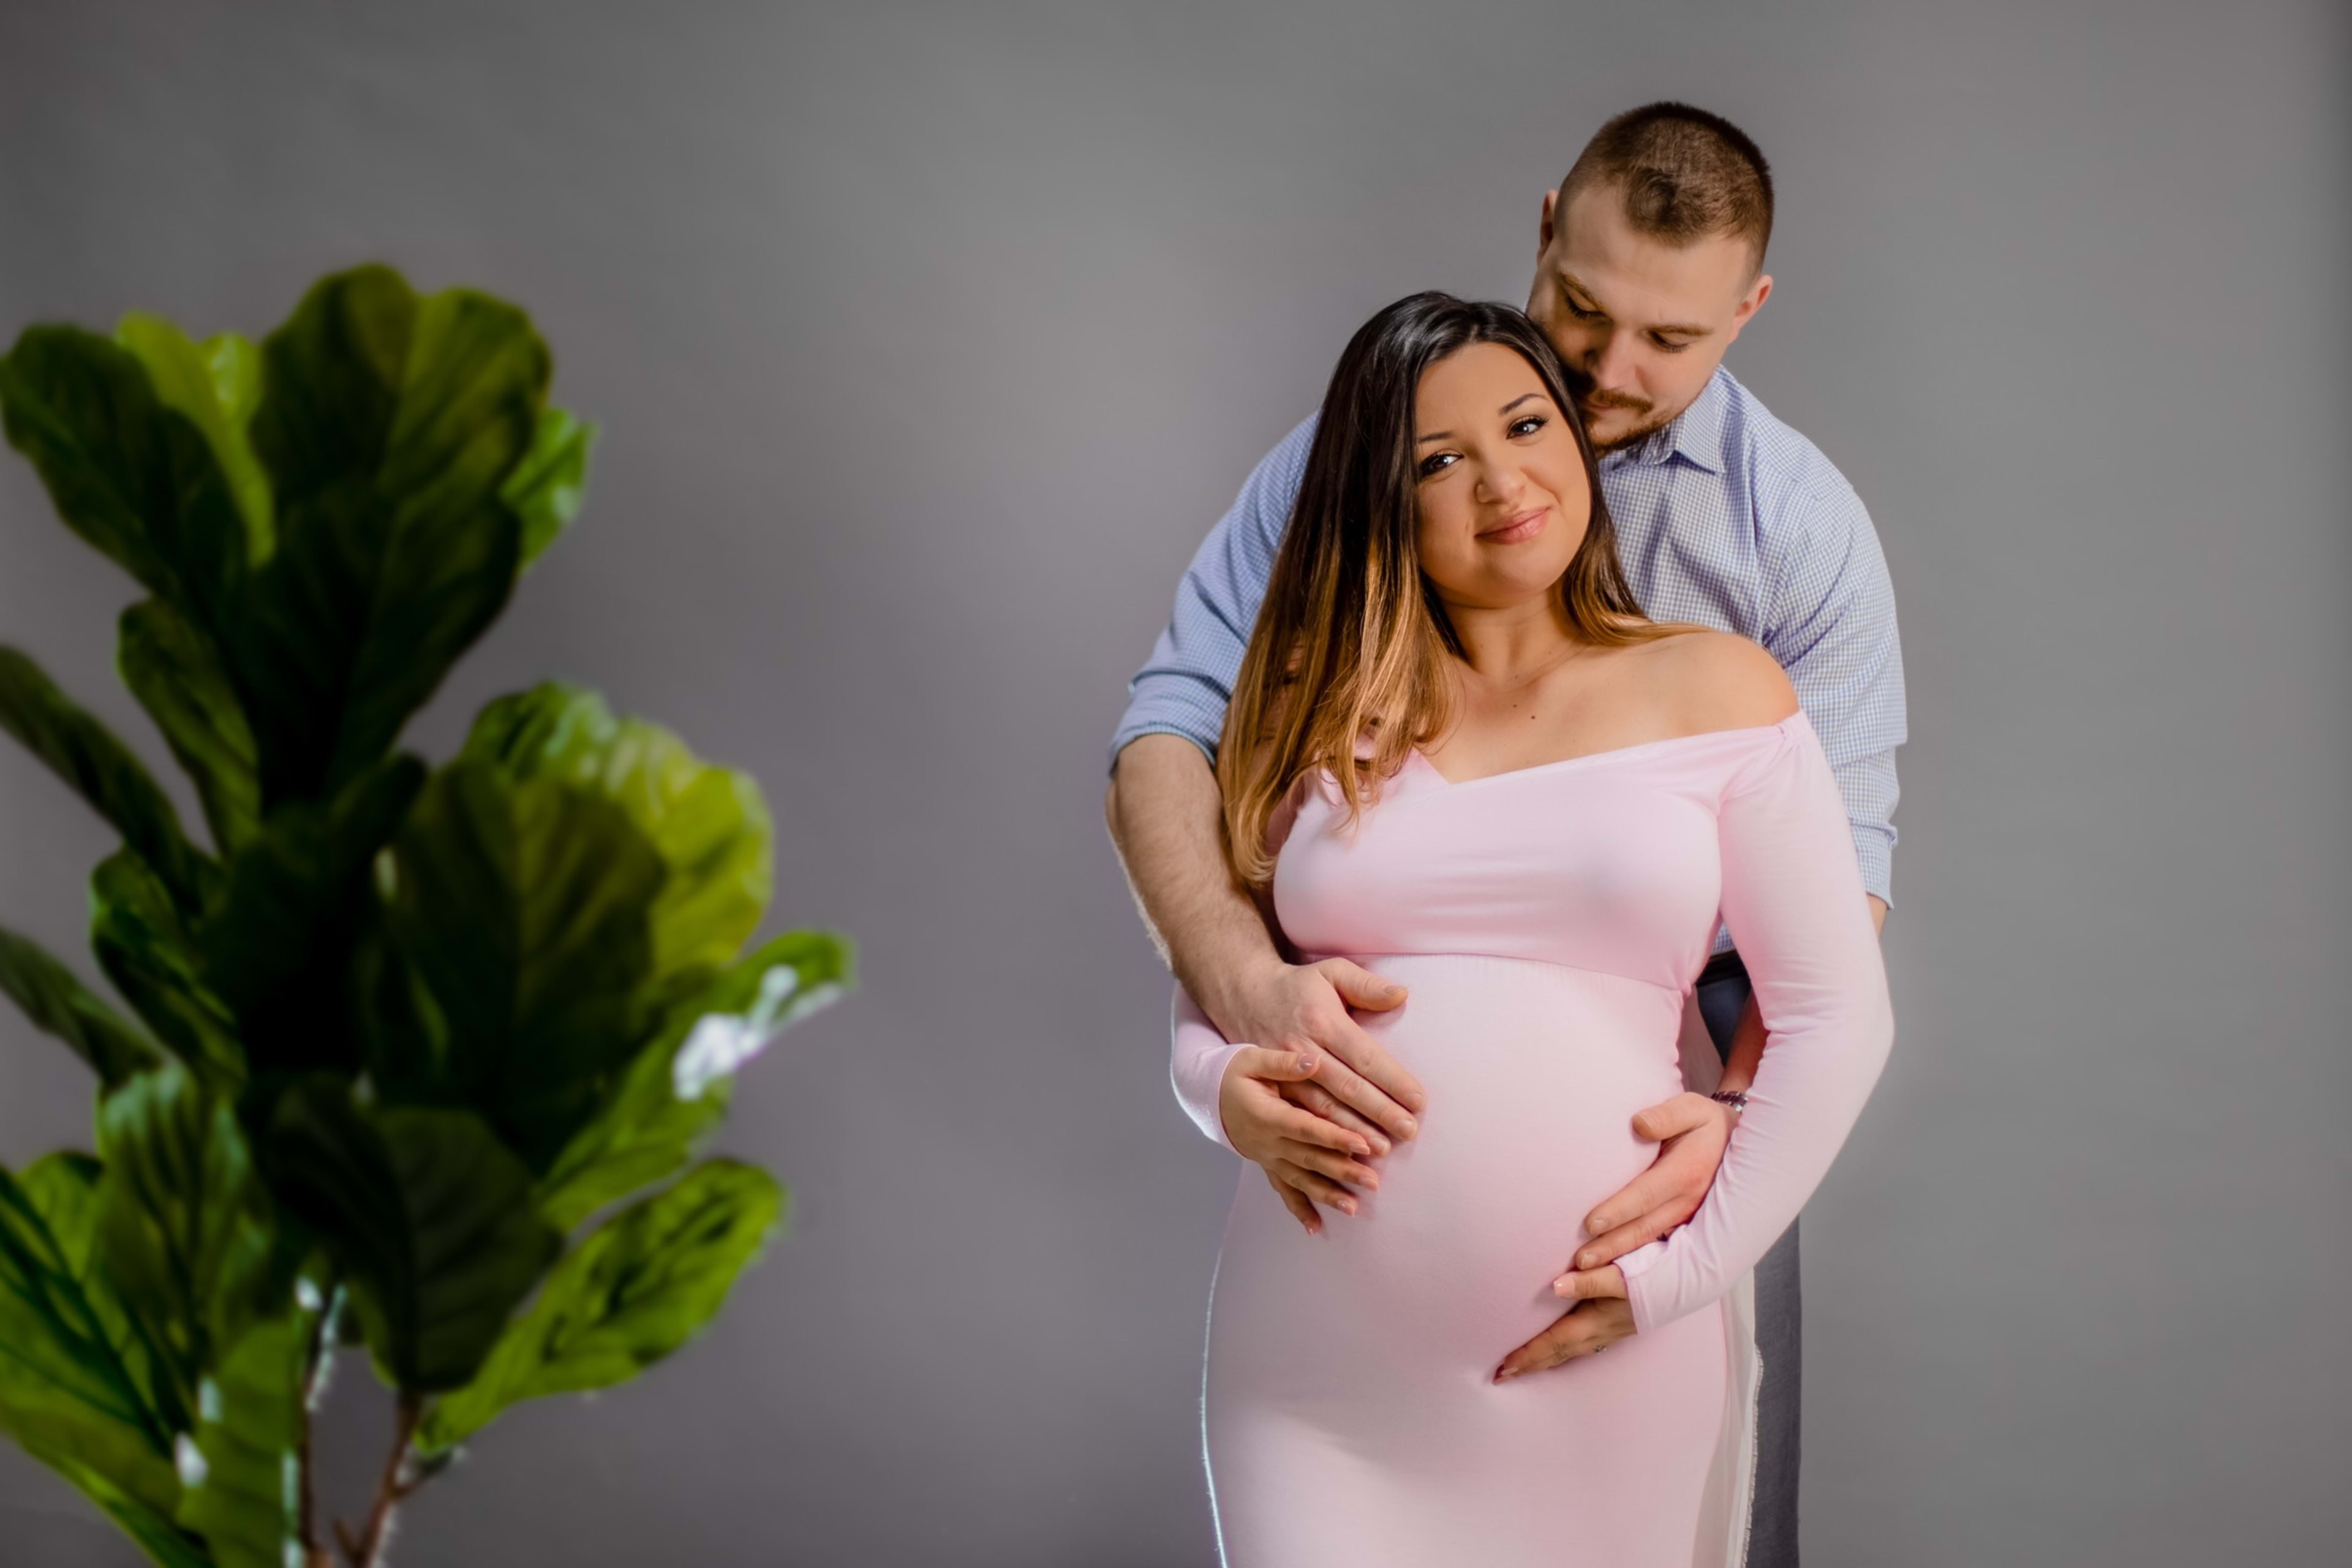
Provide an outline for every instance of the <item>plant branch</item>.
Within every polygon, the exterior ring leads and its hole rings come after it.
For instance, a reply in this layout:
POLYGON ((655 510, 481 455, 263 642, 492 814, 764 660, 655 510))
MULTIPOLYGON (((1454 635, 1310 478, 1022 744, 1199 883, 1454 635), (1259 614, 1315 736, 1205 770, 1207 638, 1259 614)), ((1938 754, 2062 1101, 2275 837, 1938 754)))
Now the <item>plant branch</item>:
POLYGON ((413 1485, 404 1485, 402 1475, 410 1445, 423 1414, 424 1396, 404 1389, 399 1395, 394 1437, 364 1532, 355 1543, 340 1521, 336 1531, 353 1568, 377 1568, 396 1503, 415 1489, 413 1485))
POLYGON ((328 1341, 337 1318, 341 1294, 331 1293, 324 1308, 314 1316, 303 1364, 298 1408, 298 1449, 299 1497, 298 1537, 307 1568, 331 1568, 331 1556, 319 1543, 317 1533, 312 1440, 314 1400, 320 1387, 320 1357, 332 1352, 328 1341))

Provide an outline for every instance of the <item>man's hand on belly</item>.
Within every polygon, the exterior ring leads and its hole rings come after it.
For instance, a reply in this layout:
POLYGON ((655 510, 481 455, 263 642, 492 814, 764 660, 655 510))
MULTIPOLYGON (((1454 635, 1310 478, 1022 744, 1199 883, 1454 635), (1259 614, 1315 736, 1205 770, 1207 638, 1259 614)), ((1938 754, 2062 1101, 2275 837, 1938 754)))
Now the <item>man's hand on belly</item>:
POLYGON ((1236 977, 1223 1003, 1228 1016, 1216 1021, 1228 1038, 1256 1041, 1229 1065, 1219 1100, 1228 1141, 1262 1168, 1286 1207, 1310 1235, 1321 1230, 1318 1202, 1352 1215, 1356 1205, 1345 1183, 1376 1186, 1370 1167, 1356 1162, 1388 1154, 1396 1141, 1415 1136, 1426 1092, 1354 1018, 1350 1009, 1388 1010, 1403 1005, 1406 991, 1342 958, 1305 964, 1279 963, 1236 977), (1304 1079, 1289 1065, 1301 1059, 1314 1064, 1304 1079))
POLYGON ((1228 1040, 1247 1041, 1274 1050, 1317 1054, 1320 1061, 1313 1081, 1287 1097, 1356 1132, 1370 1134, 1381 1153, 1383 1142, 1411 1139, 1418 1130, 1414 1115, 1426 1106, 1426 1090, 1355 1020, 1351 1010, 1385 1011, 1403 1005, 1406 990, 1343 958, 1332 958, 1304 964, 1273 963, 1236 978, 1220 1002, 1225 1014, 1210 1013, 1228 1040))
POLYGON ((1738 1112, 1701 1094, 1686 1092, 1636 1114, 1632 1126, 1638 1136, 1662 1144, 1653 1166, 1587 1215, 1584 1229, 1591 1239, 1578 1250, 1573 1267, 1580 1271, 1598 1268, 1666 1234, 1696 1213, 1711 1187, 1738 1112))

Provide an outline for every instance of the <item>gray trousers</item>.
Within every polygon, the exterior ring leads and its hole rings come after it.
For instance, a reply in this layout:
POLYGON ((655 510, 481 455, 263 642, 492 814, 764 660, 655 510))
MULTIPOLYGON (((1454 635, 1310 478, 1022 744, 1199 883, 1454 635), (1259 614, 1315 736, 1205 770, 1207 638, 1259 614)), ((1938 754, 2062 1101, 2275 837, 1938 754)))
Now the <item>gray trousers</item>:
MULTIPOLYGON (((1748 1568, 1796 1568, 1798 1562, 1798 1508, 1801 1448, 1801 1317, 1798 1226, 1794 1221, 1755 1268, 1756 1333, 1764 1370, 1759 1393, 1757 1468, 1748 1568)), ((1736 1026, 1750 995, 1749 982, 1735 953, 1727 953, 1709 964, 1696 988, 1696 1003, 1719 1056, 1727 1057, 1736 1026)))

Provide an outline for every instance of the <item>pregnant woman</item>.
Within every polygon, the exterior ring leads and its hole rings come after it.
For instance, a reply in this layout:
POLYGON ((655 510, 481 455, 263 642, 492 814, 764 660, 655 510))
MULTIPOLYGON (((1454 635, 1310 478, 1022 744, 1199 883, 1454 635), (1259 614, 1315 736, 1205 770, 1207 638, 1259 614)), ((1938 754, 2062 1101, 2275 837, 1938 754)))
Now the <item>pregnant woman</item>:
POLYGON ((1817 740, 1774 658, 1729 633, 1648 622, 1623 584, 1593 460, 1549 340, 1517 310, 1423 293, 1389 306, 1355 335, 1332 378, 1300 492, 1228 713, 1217 764, 1234 864, 1300 963, 1343 955, 1408 988, 1404 1005, 1361 1019, 1428 1095, 1417 1134, 1372 1167, 1343 1152, 1357 1135, 1238 1082, 1307 1068, 1221 1037, 1179 990, 1171 1070, 1189 1111, 1221 1143, 1288 1150, 1335 1215, 1308 1234, 1262 1181, 1239 1185, 1212 1289, 1203 1416, 1214 1511, 1228 1568, 1736 1565, 1743 1559, 1755 1363, 1741 1302, 1748 1272, 1817 1186, 1879 1075, 1893 1035, 1885 976, 1842 802, 1817 740), (1603 1268, 1563 1275, 1586 1213, 1651 1163, 1631 1119, 1680 1089, 1678 1030, 1721 916, 1745 957, 1768 1035, 1763 1058, 1712 1191, 1687 1226, 1603 1268), (1607 1346, 1555 1364, 1527 1352, 1573 1300, 1569 1321, 1610 1329, 1559 1344, 1607 1346))

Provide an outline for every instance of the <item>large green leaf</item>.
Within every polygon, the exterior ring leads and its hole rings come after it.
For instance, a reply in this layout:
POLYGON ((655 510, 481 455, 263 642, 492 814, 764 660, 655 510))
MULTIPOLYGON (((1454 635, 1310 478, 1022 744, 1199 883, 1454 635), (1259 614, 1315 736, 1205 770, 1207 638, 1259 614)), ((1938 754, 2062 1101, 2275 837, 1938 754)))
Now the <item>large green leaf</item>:
POLYGON ((85 1156, 53 1156, 32 1168, 22 1182, 0 1168, 0 1426, 29 1452, 101 1501, 169 1521, 178 1502, 179 1484, 173 1462, 173 1436, 184 1413, 163 1403, 165 1380, 151 1373, 158 1358, 139 1344, 126 1310, 110 1298, 102 1270, 93 1268, 97 1166, 85 1156))
MULTIPOLYGON (((97 1504, 159 1568, 215 1568, 217 1561, 202 1542, 175 1526, 174 1521, 90 1467, 68 1458, 49 1461, 97 1504)), ((293 1568, 289 1560, 279 1568, 293 1568)))
POLYGON ((381 1373, 398 1388, 429 1393, 462 1386, 475 1375, 509 1316, 560 1249, 561 1238, 530 1204, 530 1173, 477 1114, 462 1110, 362 1103, 343 1079, 315 1074, 290 1087, 277 1101, 268 1148, 272 1189, 315 1233, 352 1285, 353 1307, 381 1373))
POLYGON ((364 1069, 383 1099, 402 1103, 463 1103, 465 1099, 457 1075, 450 1068, 451 1054, 447 1026, 438 1005, 392 933, 381 906, 353 949, 352 963, 353 993, 364 1069))
POLYGON ((143 1035, 85 986, 68 967, 28 939, 0 927, 0 989, 14 1000, 36 1026, 65 1042, 98 1073, 102 1082, 110 1089, 160 1060, 157 1051, 143 1035))
POLYGON ((90 889, 93 949, 108 979, 160 1040, 209 1082, 231 1084, 244 1078, 244 1058, 230 1009, 202 982, 194 942, 160 880, 137 855, 126 847, 102 861, 93 873, 90 889))
POLYGON ((177 1521, 203 1537, 219 1568, 283 1568, 300 1563, 299 1498, 303 1413, 310 1317, 291 1310, 247 1330, 203 1384, 197 1430, 181 1445, 184 1490, 177 1521))
POLYGON ((539 1184, 541 1212, 566 1234, 601 1207, 669 1178, 688 1164, 725 1118, 731 1100, 732 1080, 718 1079, 695 1099, 681 1099, 673 1089, 673 1064, 682 1036, 669 1031, 634 1061, 608 1104, 567 1143, 539 1184))
POLYGON ((231 616, 247 573, 247 524, 229 480, 195 423, 159 397, 138 357, 104 337, 68 326, 37 326, 26 329, 0 364, 0 417, 10 443, 33 461, 66 524, 202 626, 218 631, 231 616))
POLYGON ((14 736, 121 834, 127 844, 153 869, 184 919, 199 919, 219 878, 218 867, 186 839, 173 806, 138 758, 96 719, 65 695, 33 659, 16 648, 0 646, 0 728, 14 736))
POLYGON ((759 787, 748 774, 701 762, 671 732, 642 720, 615 718, 596 692, 552 681, 492 700, 478 714, 460 755, 494 761, 519 779, 558 777, 593 790, 620 805, 659 853, 669 875, 651 915, 656 979, 718 969, 732 961, 758 924, 772 893, 772 821, 759 787))
POLYGON ((100 1185, 100 1247, 109 1279, 168 1363, 179 1405, 194 1407, 198 1379, 256 1316, 285 1310, 291 1303, 291 1280, 285 1280, 282 1300, 268 1300, 274 1237, 271 1215, 229 1100, 206 1089, 177 1065, 142 1074, 101 1102, 98 1128, 104 1173, 100 1185))
POLYGON ((835 933, 803 931, 779 936, 723 973, 704 993, 673 1009, 662 1032, 632 1063, 616 1093, 565 1147, 541 1182, 541 1210, 567 1232, 596 1209, 672 1174, 686 1164, 725 1115, 734 1070, 779 1032, 836 999, 853 984, 854 947, 835 933))
POLYGON ((448 1447, 482 1427, 509 1405, 529 1397, 603 1388, 623 1382, 677 1349, 716 1316, 738 1275, 756 1255, 780 1216, 784 1192, 770 1175, 753 1167, 722 1160, 706 1163, 665 1192, 613 1216, 557 1266, 530 1311, 508 1329, 476 1382, 436 1404, 419 1433, 419 1447, 429 1452, 448 1447))
POLYGON ((159 727, 177 761, 193 780, 219 855, 233 856, 258 829, 259 795, 256 742, 227 672, 210 639, 164 600, 150 598, 126 609, 119 623, 117 672, 159 727))
POLYGON ((261 366, 258 353, 249 340, 226 332, 197 345, 169 320, 135 312, 119 321, 114 340, 140 362, 160 403, 187 417, 205 440, 227 484, 246 528, 248 562, 257 565, 274 550, 273 500, 268 477, 252 450, 247 429, 260 395, 261 366))
POLYGON ((385 1085, 388 1097, 459 1100, 485 1110, 503 1138, 535 1170, 543 1168, 603 1100, 653 1024, 640 994, 652 963, 646 920, 666 875, 660 858, 620 808, 590 790, 554 777, 519 781, 488 763, 459 760, 436 773, 412 807, 395 842, 385 926, 430 998, 447 1042, 438 1086, 385 1085))
POLYGON ((456 289, 421 299, 391 269, 370 266, 323 279, 264 345, 264 392, 250 433, 277 499, 278 552, 257 572, 230 656, 259 746, 265 811, 289 800, 332 795, 386 751, 455 661, 502 610, 520 568, 522 522, 499 492, 531 449, 549 374, 549 353, 522 312, 484 295, 456 289))
POLYGON ((101 1242, 103 1168, 93 1155, 62 1150, 38 1159, 23 1173, 19 1182, 25 1196, 54 1238, 63 1263, 88 1307, 100 1340, 120 1367, 145 1415, 142 1423, 153 1433, 182 1429, 189 1415, 178 1394, 166 1349, 152 1338, 121 1293, 107 1265, 101 1242))
POLYGON ((551 408, 541 411, 530 454, 509 478, 500 494, 522 522, 521 552, 524 564, 533 562, 559 536, 576 513, 583 499, 588 458, 597 428, 563 410, 551 408))
POLYGON ((226 892, 199 942, 205 983, 235 1013, 248 1069, 253 1074, 329 1068, 356 1072, 362 1059, 351 952, 374 913, 370 881, 375 855, 391 840, 426 778, 425 764, 412 754, 399 753, 362 773, 331 803, 292 802, 271 815, 229 868, 226 892))
POLYGON ((33 1458, 52 1468, 103 1505, 117 1499, 166 1522, 173 1519, 181 1489, 170 1448, 156 1449, 144 1434, 104 1411, 74 1405, 53 1389, 35 1383, 14 1358, 16 1346, 0 1354, 0 1429, 33 1458))

